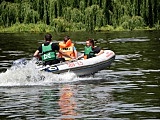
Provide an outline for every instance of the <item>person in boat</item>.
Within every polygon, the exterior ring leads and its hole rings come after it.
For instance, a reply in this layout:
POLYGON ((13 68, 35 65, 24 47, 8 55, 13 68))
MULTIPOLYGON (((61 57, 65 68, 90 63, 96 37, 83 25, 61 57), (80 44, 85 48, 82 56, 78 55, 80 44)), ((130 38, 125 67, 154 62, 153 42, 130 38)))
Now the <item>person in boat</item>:
POLYGON ((86 40, 86 46, 84 48, 84 53, 77 58, 79 59, 84 57, 84 59, 88 59, 102 54, 104 53, 104 49, 103 51, 100 47, 95 46, 94 40, 93 39, 90 39, 86 40))
POLYGON ((61 59, 57 58, 56 52, 58 51, 59 53, 65 56, 71 58, 69 59, 73 59, 73 57, 68 55, 62 51, 61 51, 59 47, 56 43, 52 43, 52 35, 50 34, 46 34, 44 40, 45 38, 45 43, 44 43, 40 46, 39 47, 35 52, 34 55, 34 57, 36 57, 40 59, 41 58, 44 63, 44 65, 50 65, 60 63, 61 61, 63 62, 66 60, 62 58, 61 59))
MULTIPOLYGON (((75 60, 77 58, 77 54, 78 54, 76 49, 69 36, 65 36, 64 39, 64 41, 59 43, 60 50, 70 56, 74 58, 75 60)), ((70 61, 70 57, 67 57, 61 54, 61 53, 57 56, 60 58, 63 58, 68 61, 69 59, 70 61)))

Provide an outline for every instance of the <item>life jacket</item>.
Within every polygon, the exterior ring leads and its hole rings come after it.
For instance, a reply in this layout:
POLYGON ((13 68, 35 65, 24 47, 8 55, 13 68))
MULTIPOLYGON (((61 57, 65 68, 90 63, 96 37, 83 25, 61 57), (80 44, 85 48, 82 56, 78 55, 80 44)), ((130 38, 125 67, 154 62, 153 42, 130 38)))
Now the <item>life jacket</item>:
POLYGON ((61 42, 59 44, 60 48, 63 48, 71 46, 72 42, 70 39, 66 42, 67 43, 61 42))
MULTIPOLYGON (((70 41, 72 40, 68 40, 66 43, 62 42, 59 43, 60 49, 60 50, 70 56, 75 57, 74 50, 74 44, 70 41)), ((62 57, 66 59, 64 60, 70 60, 71 58, 66 57, 61 54, 59 54, 58 57, 59 57, 63 58, 62 57)))
POLYGON ((95 55, 93 51, 91 46, 87 47, 88 46, 85 46, 84 51, 84 59, 86 59, 90 58, 95 57, 95 55))
POLYGON ((51 47, 52 43, 50 43, 50 44, 46 46, 43 44, 42 45, 42 51, 41 58, 42 56, 42 61, 46 61, 55 60, 56 58, 56 52, 52 50, 52 45, 51 47))

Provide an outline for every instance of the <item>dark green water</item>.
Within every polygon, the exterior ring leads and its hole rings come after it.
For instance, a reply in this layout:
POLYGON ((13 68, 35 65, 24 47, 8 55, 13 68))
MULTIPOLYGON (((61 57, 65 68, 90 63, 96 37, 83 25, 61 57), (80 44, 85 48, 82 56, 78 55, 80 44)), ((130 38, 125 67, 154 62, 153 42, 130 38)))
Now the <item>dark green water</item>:
POLYGON ((86 33, 82 32, 62 33, 53 34, 53 41, 57 43, 62 40, 65 35, 69 35, 75 43, 76 47, 78 51, 83 51, 84 43, 87 38, 94 38, 96 42, 96 45, 100 46, 105 49, 112 49, 116 54, 116 58, 111 67, 108 69, 100 71, 93 76, 81 78, 76 77, 73 73, 68 73, 61 75, 53 75, 45 73, 39 73, 33 70, 31 65, 26 69, 22 69, 19 71, 10 70, 10 66, 14 60, 25 57, 31 59, 34 52, 43 41, 44 34, 29 34, 25 33, 21 34, 0 34, 0 119, 28 119, 26 120, 35 119, 77 119, 101 119, 105 120, 112 119, 160 119, 160 45, 160 31, 132 31, 130 32, 116 32, 86 33), (39 79, 41 75, 45 76, 44 80, 39 79), (31 75, 30 79, 28 79, 27 75, 31 75))

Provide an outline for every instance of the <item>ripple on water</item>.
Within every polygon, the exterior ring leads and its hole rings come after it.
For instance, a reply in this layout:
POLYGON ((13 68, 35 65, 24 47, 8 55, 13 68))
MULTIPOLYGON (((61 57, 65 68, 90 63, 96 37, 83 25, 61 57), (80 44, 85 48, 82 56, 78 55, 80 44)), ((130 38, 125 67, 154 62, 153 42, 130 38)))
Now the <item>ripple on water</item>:
POLYGON ((24 51, 2 51, 2 53, 16 53, 14 54, 24 53, 24 51))
POLYGON ((155 70, 153 69, 149 69, 147 70, 140 70, 143 72, 160 72, 160 69, 155 70))
POLYGON ((11 56, 16 56, 25 55, 24 51, 2 51, 2 53, 5 53, 6 55, 6 53, 10 55, 11 56))
POLYGON ((115 61, 119 61, 124 60, 128 61, 132 58, 135 59, 135 58, 139 58, 143 55, 139 54, 130 54, 126 55, 116 55, 115 61))
POLYGON ((1 58, 7 57, 5 56, 0 55, 0 59, 1 58))
POLYGON ((138 76, 136 75, 140 76, 144 75, 144 73, 140 71, 135 71, 127 70, 128 69, 121 71, 113 71, 107 70, 103 70, 97 73, 96 74, 96 75, 100 75, 105 76, 103 75, 108 76, 116 76, 114 77, 118 76, 116 77, 125 76, 135 76, 133 75, 138 76))
POLYGON ((129 42, 142 42, 149 41, 151 39, 143 38, 119 38, 121 39, 117 38, 116 39, 110 40, 109 39, 110 43, 116 42, 120 43, 118 42, 124 42, 122 43, 129 42))
POLYGON ((132 104, 128 104, 122 102, 118 102, 114 103, 108 104, 106 106, 109 108, 115 108, 111 110, 115 112, 112 114, 128 114, 140 112, 146 112, 150 113, 151 111, 151 113, 158 112, 156 113, 160 112, 160 107, 152 107, 148 106, 144 107, 143 105, 136 103, 138 104, 134 104, 130 103, 132 104))

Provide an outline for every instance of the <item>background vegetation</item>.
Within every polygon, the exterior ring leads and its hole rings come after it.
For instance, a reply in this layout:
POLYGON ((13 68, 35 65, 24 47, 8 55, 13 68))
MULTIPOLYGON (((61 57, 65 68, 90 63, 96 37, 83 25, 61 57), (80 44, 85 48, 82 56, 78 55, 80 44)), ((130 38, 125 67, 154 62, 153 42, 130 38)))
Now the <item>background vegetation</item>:
POLYGON ((38 32, 57 31, 61 32, 66 31, 73 31, 84 30, 88 31, 99 30, 122 30, 147 29, 153 28, 156 29, 160 29, 160 0, 0 0, 0 24, 1 32, 7 32, 5 31, 14 32, 29 31, 38 32))

